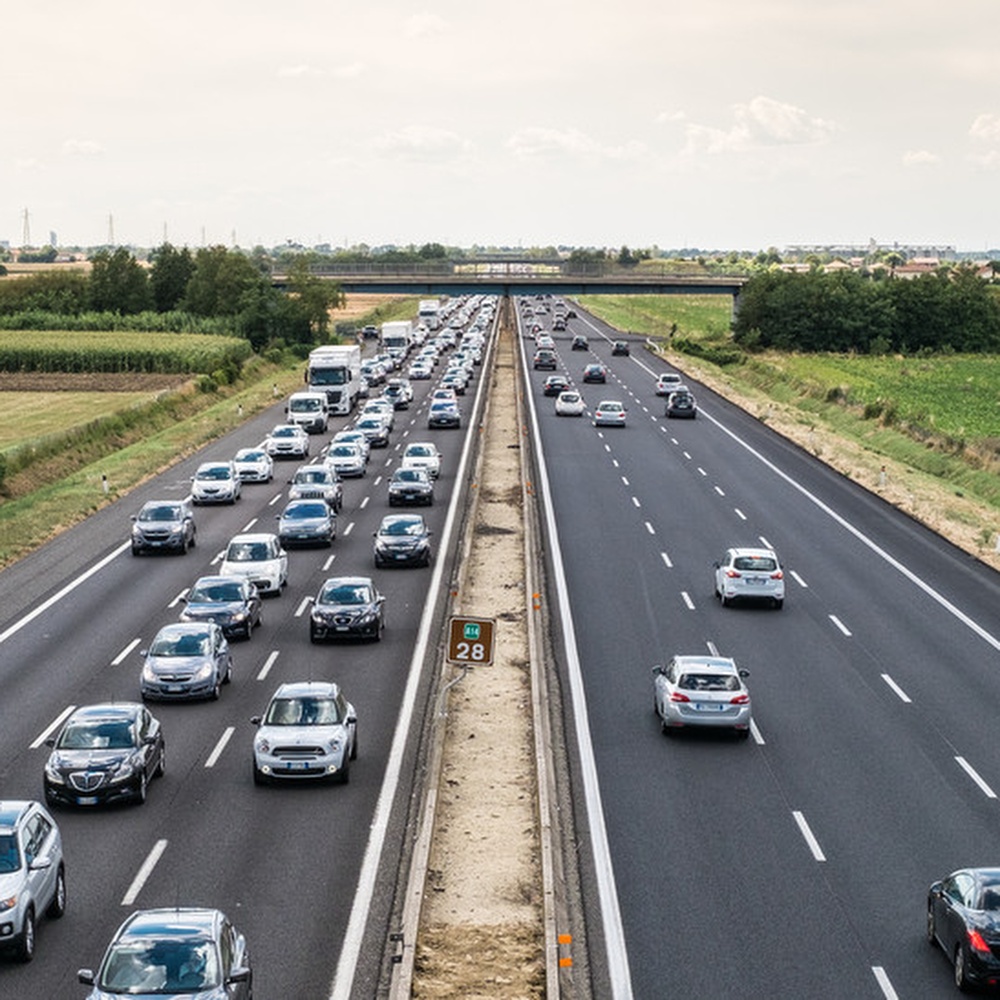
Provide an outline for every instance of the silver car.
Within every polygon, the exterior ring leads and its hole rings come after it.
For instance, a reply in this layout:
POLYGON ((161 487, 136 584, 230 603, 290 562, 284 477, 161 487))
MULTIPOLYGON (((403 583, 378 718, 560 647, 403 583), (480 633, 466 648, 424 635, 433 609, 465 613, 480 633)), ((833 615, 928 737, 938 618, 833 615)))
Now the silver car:
POLYGON ((757 548, 729 548, 715 566, 715 593, 724 607, 738 600, 758 600, 771 603, 773 607, 780 609, 783 605, 785 594, 784 574, 776 554, 771 549, 757 548))
POLYGON ((669 734, 686 727, 729 728, 744 740, 749 734, 752 715, 750 696, 744 683, 749 671, 738 669, 734 660, 727 657, 690 655, 677 655, 667 664, 653 667, 654 683, 654 709, 660 720, 663 732, 669 734))
POLYGON ((366 469, 366 458, 359 445, 345 442, 331 444, 324 459, 324 465, 341 477, 360 477, 365 475, 366 469))
POLYGON ((26 800, 0 800, 0 947, 11 949, 18 961, 29 962, 34 958, 36 922, 43 913, 56 918, 63 916, 66 905, 66 886, 61 834, 51 814, 38 802, 26 800))
POLYGON ((617 426, 624 427, 626 423, 626 408, 621 401, 614 400, 605 400, 600 402, 594 411, 593 422, 595 426, 617 426))
POLYGON ((322 499, 335 511, 340 512, 343 500, 343 487, 337 474, 324 465, 301 466, 290 479, 289 500, 308 499, 322 499))
POLYGON ((273 461, 266 451, 261 448, 243 448, 238 451, 233 460, 241 482, 270 482, 273 476, 273 461))
POLYGON ((329 547, 336 536, 336 514, 323 499, 291 500, 281 514, 277 515, 279 539, 283 546, 300 545, 323 545, 329 547))
POLYGON ((263 716, 250 719, 258 727, 253 746, 253 775, 256 785, 275 779, 333 779, 345 784, 349 781, 350 763, 357 755, 357 722, 355 709, 346 699, 337 684, 330 682, 308 681, 282 684, 274 694, 263 716))
POLYGON ((301 427, 294 424, 278 424, 265 439, 264 448, 268 455, 274 458, 283 458, 294 457, 303 458, 308 456, 310 448, 309 434, 301 427))
POLYGON ((232 461, 203 462, 198 468, 192 480, 191 497, 193 504, 222 503, 234 504, 241 496, 241 480, 235 465, 232 461))
POLYGON ((132 516, 131 543, 132 554, 137 556, 147 551, 168 551, 184 553, 196 544, 196 529, 191 501, 180 500, 150 501, 144 504, 138 514, 132 516))
POLYGON ((143 699, 179 700, 201 698, 218 699, 222 685, 231 682, 233 664, 228 642, 221 627, 214 623, 172 623, 160 629, 148 650, 140 651, 145 658, 140 680, 140 688, 143 699))

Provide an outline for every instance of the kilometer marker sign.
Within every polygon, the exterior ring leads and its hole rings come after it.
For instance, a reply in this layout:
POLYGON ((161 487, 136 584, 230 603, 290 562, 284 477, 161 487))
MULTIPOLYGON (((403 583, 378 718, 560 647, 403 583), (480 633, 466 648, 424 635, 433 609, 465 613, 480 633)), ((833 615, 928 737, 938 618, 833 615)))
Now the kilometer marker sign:
POLYGON ((452 617, 450 623, 447 657, 450 662, 472 665, 491 665, 494 657, 494 641, 495 619, 488 619, 452 617))

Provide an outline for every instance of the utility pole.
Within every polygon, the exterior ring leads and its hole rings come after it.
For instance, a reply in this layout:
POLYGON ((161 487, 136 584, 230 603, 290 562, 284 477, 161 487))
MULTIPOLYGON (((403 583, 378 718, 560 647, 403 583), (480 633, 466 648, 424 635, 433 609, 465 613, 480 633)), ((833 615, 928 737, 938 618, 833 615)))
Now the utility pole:
POLYGON ((113 215, 109 212, 108 221, 108 244, 109 248, 113 249, 115 245, 114 230, 113 215))
POLYGON ((22 249, 31 247, 30 236, 29 211, 26 207, 23 211, 22 245, 22 249))

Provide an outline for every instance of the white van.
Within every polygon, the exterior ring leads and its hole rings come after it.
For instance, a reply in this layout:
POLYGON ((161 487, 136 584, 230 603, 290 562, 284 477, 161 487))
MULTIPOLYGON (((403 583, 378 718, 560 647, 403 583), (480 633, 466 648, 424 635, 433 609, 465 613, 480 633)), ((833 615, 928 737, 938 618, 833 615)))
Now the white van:
POLYGON ((288 422, 300 426, 309 433, 325 433, 327 429, 329 412, 327 397, 325 393, 304 391, 291 394, 286 409, 288 422))

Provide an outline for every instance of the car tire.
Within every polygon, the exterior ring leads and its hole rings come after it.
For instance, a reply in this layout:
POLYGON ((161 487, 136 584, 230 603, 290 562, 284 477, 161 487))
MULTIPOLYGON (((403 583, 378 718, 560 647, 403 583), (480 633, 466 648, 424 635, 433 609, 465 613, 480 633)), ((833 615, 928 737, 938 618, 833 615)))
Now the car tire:
POLYGON ((730 605, 730 599, 722 592, 720 592, 719 597, 720 603, 722 607, 726 607, 730 605))
POLYGON ((35 949, 35 915, 33 906, 29 906, 25 914, 21 932, 15 940, 14 953, 16 960, 22 963, 31 962, 34 957, 35 949))
POLYGON ((252 638, 253 628, 253 622, 250 620, 248 620, 244 627, 244 633, 243 631, 244 638, 248 641, 252 638))
POLYGON ((215 701, 219 700, 221 693, 221 679, 217 677, 209 696, 210 700, 215 701))
POLYGON ((133 800, 135 805, 141 805, 145 804, 147 797, 147 790, 148 780, 144 769, 140 776, 139 783, 136 789, 133 800))
POLYGON ((253 781, 256 786, 260 786, 268 784, 268 779, 260 770, 256 765, 255 759, 252 763, 253 781))
POLYGON ((230 684, 232 680, 232 660, 230 659, 228 663, 226 672, 222 679, 222 683, 226 685, 230 684))
POLYGON ((134 557, 137 557, 141 555, 143 550, 140 548, 132 545, 131 552, 134 557))
POLYGON ((773 606, 775 610, 781 610, 783 606, 783 599, 777 599, 777 598, 773 600, 773 606))
POLYGON ((745 741, 749 738, 750 734, 749 728, 745 730, 737 730, 736 732, 737 738, 741 741, 745 741))
POLYGON ((355 730, 352 742, 350 754, 350 760, 356 760, 358 753, 358 742, 357 731, 355 727, 355 730))
POLYGON ((64 867, 60 864, 57 874, 56 888, 51 901, 46 911, 47 916, 54 919, 58 919, 65 915, 66 907, 66 902, 67 896, 64 867))
POLYGON ((349 783, 350 779, 350 767, 349 758, 346 757, 339 772, 339 783, 345 785, 349 783))
POLYGON ((928 903, 926 925, 926 935, 928 944, 933 945, 937 944, 936 939, 935 923, 932 904, 928 903))
POLYGON ((310 630, 310 642, 315 644, 319 642, 319 637, 315 629, 311 625, 310 630))
POLYGON ((156 768, 154 771, 154 777, 158 778, 163 777, 165 770, 165 747, 161 749, 160 757, 156 768))
POLYGON ((967 992, 972 986, 968 974, 968 965, 967 958, 964 947, 959 943, 956 947, 954 957, 954 979, 956 987, 962 992, 967 992))

